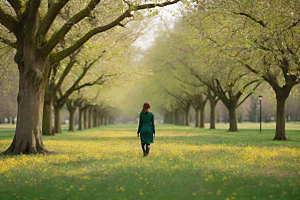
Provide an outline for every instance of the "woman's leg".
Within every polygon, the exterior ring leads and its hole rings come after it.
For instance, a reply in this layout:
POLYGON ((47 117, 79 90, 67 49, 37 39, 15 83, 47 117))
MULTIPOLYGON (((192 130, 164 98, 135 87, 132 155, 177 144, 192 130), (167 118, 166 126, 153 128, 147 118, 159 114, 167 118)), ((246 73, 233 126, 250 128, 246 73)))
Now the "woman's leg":
POLYGON ((148 155, 150 150, 150 144, 146 144, 146 155, 148 155))
POLYGON ((145 146, 147 144, 141 143, 142 151, 143 149, 143 154, 146 155, 146 151, 145 146))

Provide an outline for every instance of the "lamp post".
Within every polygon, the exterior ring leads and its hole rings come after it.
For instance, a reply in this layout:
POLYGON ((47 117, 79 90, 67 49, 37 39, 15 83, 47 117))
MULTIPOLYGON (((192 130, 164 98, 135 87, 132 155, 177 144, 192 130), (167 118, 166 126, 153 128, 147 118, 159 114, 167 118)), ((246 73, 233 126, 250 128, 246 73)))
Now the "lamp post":
POLYGON ((262 103, 261 105, 262 101, 262 95, 259 95, 258 100, 259 100, 260 110, 260 133, 262 129, 262 103))

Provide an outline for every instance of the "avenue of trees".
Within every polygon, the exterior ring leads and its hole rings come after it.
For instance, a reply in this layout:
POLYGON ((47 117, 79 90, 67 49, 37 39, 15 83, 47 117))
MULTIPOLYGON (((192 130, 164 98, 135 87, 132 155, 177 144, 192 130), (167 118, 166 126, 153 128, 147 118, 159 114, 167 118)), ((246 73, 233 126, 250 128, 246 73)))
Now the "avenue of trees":
POLYGON ((117 26, 124 27, 128 20, 132 18, 135 11, 150 9, 158 6, 161 7, 177 3, 179 0, 170 1, 158 3, 144 3, 136 1, 132 3, 128 1, 107 2, 103 2, 99 0, 93 0, 85 2, 72 2, 68 0, 49 1, 33 0, 24 1, 22 0, 9 0, 0 2, 0 22, 1 26, 0 35, 0 41, 5 44, 15 49, 14 61, 18 64, 19 78, 18 107, 17 122, 15 136, 11 145, 5 152, 7 154, 34 153, 48 153, 42 142, 42 129, 44 97, 49 79, 49 75, 54 65, 55 65, 78 50, 95 35, 108 31, 117 26), (72 38, 72 40, 66 42, 62 49, 59 44, 67 38, 72 38))
MULTIPOLYGON (((215 116, 215 107, 218 102, 222 102, 229 114, 229 131, 238 131, 237 123, 238 119, 237 109, 245 103, 250 104, 250 110, 257 110, 257 95, 264 94, 264 101, 274 99, 276 100, 275 109, 268 104, 270 109, 275 110, 275 115, 269 113, 267 118, 276 120, 276 128, 274 140, 286 140, 285 129, 285 121, 291 119, 290 115, 299 116, 299 105, 297 92, 299 88, 300 76, 299 50, 300 18, 298 10, 300 1, 284 1, 280 0, 270 1, 232 1, 219 0, 215 1, 196 1, 191 3, 182 10, 181 15, 172 26, 166 24, 165 28, 158 34, 155 43, 145 54, 145 65, 149 66, 153 73, 149 80, 152 85, 156 84, 160 86, 147 90, 151 93, 158 94, 151 99, 161 105, 160 110, 164 110, 165 122, 178 124, 181 119, 181 124, 189 124, 189 113, 192 106, 195 111, 196 126, 201 127, 200 107, 208 101, 211 108, 210 118, 211 128, 214 128, 215 116), (290 97, 287 108, 288 114, 286 112, 286 99, 290 97), (291 115, 291 110, 297 113, 291 115), (256 97, 252 97, 254 93, 256 97)), ((254 121, 250 118, 256 118, 253 113, 249 112, 248 120, 254 121)), ((146 84, 142 91, 150 87, 146 84)), ((298 120, 297 116, 292 119, 298 120)))
POLYGON ((180 13, 175 22, 165 22, 165 26, 158 31, 154 43, 147 49, 143 51, 132 45, 147 28, 145 16, 157 15, 156 8, 176 4, 181 0, 161 1, 129 1, 121 0, 109 2, 97 0, 81 1, 59 0, 55 1, 29 0, 7 0, 0 3, 0 122, 17 123, 15 135, 10 147, 4 152, 8 154, 25 154, 50 153, 43 145, 42 135, 54 135, 61 132, 62 111, 65 107, 69 113, 69 131, 75 131, 75 114, 78 109, 78 130, 112 123, 122 108, 124 118, 133 116, 131 108, 136 107, 146 101, 150 101, 163 117, 165 123, 188 125, 193 121, 196 127, 204 128, 206 107, 210 109, 209 116, 210 128, 215 129, 222 113, 224 122, 229 122, 229 131, 238 131, 238 123, 244 115, 241 110, 248 109, 247 121, 257 121, 257 96, 263 93, 268 111, 264 111, 265 121, 277 120, 274 140, 286 140, 285 127, 285 120, 300 120, 298 94, 300 79, 300 16, 299 12, 300 2, 295 0, 247 0, 238 2, 233 0, 199 1, 182 1, 180 13))

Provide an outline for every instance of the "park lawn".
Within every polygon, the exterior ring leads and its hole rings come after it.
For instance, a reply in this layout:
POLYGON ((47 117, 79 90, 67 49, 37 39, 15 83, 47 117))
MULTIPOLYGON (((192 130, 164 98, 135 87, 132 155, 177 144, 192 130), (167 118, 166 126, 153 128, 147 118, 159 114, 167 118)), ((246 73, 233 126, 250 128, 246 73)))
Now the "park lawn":
MULTIPOLYGON (((137 125, 109 125, 80 132, 59 134, 54 137, 44 137, 44 144, 48 150, 60 153, 54 155, 8 156, 0 155, 0 200, 21 199, 47 199, 51 200, 74 199, 82 200, 87 199, 177 199, 277 199, 300 199, 300 131, 287 130, 288 141, 273 141, 274 130, 263 130, 261 134, 256 130, 246 129, 236 133, 229 133, 223 129, 217 130, 199 129, 192 127, 169 125, 157 125, 157 136, 148 157, 143 158, 139 140, 136 136, 137 125)), ((0 129, 0 152, 4 151, 12 141, 13 131, 0 129)))

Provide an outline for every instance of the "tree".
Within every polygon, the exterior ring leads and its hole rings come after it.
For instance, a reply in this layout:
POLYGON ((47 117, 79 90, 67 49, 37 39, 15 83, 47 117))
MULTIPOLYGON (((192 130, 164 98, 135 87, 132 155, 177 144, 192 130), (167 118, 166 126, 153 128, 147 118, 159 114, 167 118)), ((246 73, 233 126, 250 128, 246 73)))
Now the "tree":
MULTIPOLYGON (((64 8, 68 7, 69 0, 49 1, 47 6, 43 4, 41 0, 29 0, 25 2, 21 0, 8 0, 10 7, 4 10, 4 3, 0 3, 0 24, 13 34, 16 40, 12 42, 5 34, 0 36, 2 42, 16 49, 15 61, 18 66, 20 79, 18 101, 18 120, 15 135, 12 143, 9 148, 4 152, 7 154, 17 154, 24 153, 29 154, 44 153, 48 153, 43 144, 42 139, 42 116, 45 88, 48 81, 47 79, 51 65, 56 63, 73 53, 92 37, 97 34, 109 30, 116 26, 122 26, 121 22, 125 19, 132 17, 131 12, 141 10, 170 5, 180 1, 176 0, 169 2, 143 4, 141 5, 133 5, 127 2, 119 1, 119 4, 114 4, 112 12, 108 18, 109 21, 104 21, 80 35, 79 38, 74 38, 74 42, 67 48, 56 52, 55 48, 60 41, 79 23, 85 23, 87 17, 95 17, 93 11, 97 11, 96 6, 100 4, 100 0, 91 0, 84 8, 74 9, 75 10, 66 21, 61 20, 62 26, 56 30, 55 21, 59 13, 64 11, 64 8)), ((105 4, 98 9, 109 9, 110 7, 105 4)))
POLYGON ((207 91, 206 95, 208 100, 209 100, 210 104, 210 129, 216 129, 215 122, 216 122, 215 115, 215 111, 218 100, 219 102, 219 97, 213 92, 208 88, 207 91))
POLYGON ((204 5, 200 3, 196 6, 198 10, 201 10, 201 26, 198 22, 199 27, 205 35, 227 54, 232 56, 251 72, 264 79, 273 89, 276 95, 277 106, 276 117, 276 130, 274 140, 286 140, 285 129, 285 103, 293 87, 300 83, 300 65, 299 61, 300 41, 300 15, 298 11, 300 5, 300 1, 286 1, 278 0, 270 1, 266 0, 262 1, 258 0, 234 1, 229 1, 220 0, 210 2, 204 5))

